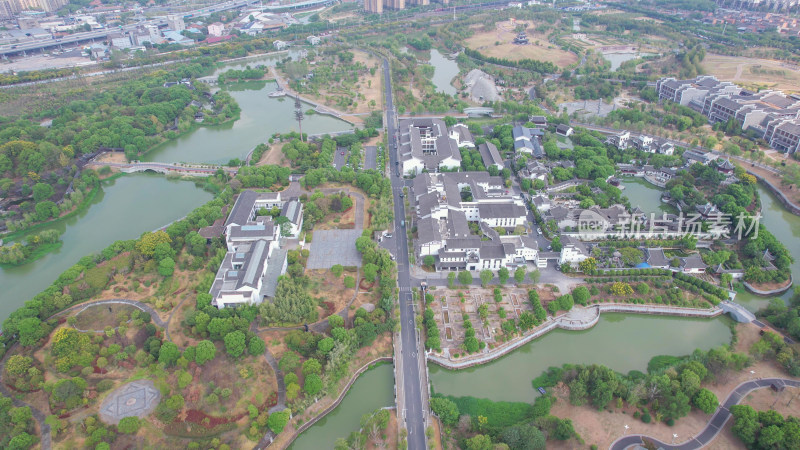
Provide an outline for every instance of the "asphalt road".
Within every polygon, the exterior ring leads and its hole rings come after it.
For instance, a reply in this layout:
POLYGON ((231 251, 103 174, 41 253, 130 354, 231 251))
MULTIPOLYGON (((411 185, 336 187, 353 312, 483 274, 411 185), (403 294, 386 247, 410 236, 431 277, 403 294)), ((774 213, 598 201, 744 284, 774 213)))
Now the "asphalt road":
POLYGON ((795 387, 800 387, 800 381, 777 378, 768 378, 744 382, 731 392, 723 405, 717 410, 701 433, 680 444, 673 445, 662 442, 654 438, 642 435, 635 435, 625 436, 612 443, 610 450, 622 450, 635 445, 643 445, 645 440, 652 443, 656 447, 668 450, 692 450, 699 449, 709 444, 723 428, 731 416, 729 408, 737 404, 748 394, 754 390, 768 387, 773 384, 795 387))
POLYGON ((393 103, 389 62, 384 58, 383 63, 388 141, 390 145, 390 171, 394 202, 395 229, 394 238, 397 246, 396 257, 398 272, 399 300, 401 328, 400 337, 403 351, 399 356, 402 362, 403 380, 402 393, 405 397, 406 411, 397 411, 400 418, 404 413, 408 432, 407 442, 410 450, 426 449, 425 427, 423 415, 428 408, 423 404, 422 389, 428 389, 423 384, 423 374, 421 373, 419 360, 420 356, 417 338, 412 298, 412 289, 409 265, 407 236, 405 227, 401 227, 401 220, 405 220, 404 202, 400 195, 403 185, 403 179, 396 176, 395 164, 398 160, 396 149, 397 136, 396 115, 393 103))

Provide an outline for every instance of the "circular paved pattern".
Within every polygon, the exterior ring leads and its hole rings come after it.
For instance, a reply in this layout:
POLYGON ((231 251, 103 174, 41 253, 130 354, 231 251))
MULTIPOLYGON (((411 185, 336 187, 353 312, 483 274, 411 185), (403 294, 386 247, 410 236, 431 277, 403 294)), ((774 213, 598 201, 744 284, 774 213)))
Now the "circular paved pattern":
POLYGON ((132 416, 143 417, 148 415, 155 409, 159 402, 161 396, 151 380, 138 380, 122 386, 111 392, 100 407, 100 418, 105 422, 111 424, 117 424, 122 418, 132 416))

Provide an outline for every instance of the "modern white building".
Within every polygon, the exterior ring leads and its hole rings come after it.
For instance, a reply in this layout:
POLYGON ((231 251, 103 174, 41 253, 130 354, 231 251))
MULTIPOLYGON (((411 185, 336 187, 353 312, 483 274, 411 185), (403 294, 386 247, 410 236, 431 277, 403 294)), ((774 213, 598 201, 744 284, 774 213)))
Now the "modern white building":
POLYGON ((232 307, 243 304, 261 304, 264 300, 274 296, 279 276, 285 273, 287 266, 287 251, 281 248, 281 237, 296 237, 302 227, 302 204, 296 199, 282 201, 280 193, 245 190, 238 197, 224 225, 224 235, 228 251, 218 270, 210 291, 213 305, 219 308, 232 307), (281 220, 273 220, 272 213, 276 210, 280 211, 281 220), (258 214, 265 211, 266 215, 258 214))
POLYGON ((568 264, 575 266, 589 257, 590 255, 584 243, 570 236, 562 236, 561 239, 562 248, 560 254, 559 261, 559 265, 568 264))

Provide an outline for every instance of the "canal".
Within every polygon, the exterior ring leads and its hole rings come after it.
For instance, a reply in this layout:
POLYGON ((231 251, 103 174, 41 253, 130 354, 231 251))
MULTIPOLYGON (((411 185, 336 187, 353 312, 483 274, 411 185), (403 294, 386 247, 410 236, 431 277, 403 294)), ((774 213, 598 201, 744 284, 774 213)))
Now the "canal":
POLYGON ((193 182, 169 180, 162 175, 152 174, 131 174, 105 183, 91 205, 83 213, 44 229, 55 229, 60 232, 63 243, 59 250, 52 252, 37 260, 21 266, 0 269, 0 322, 6 319, 8 315, 50 285, 64 271, 78 262, 80 258, 99 251, 116 241, 136 238, 144 232, 153 230, 184 216, 194 209, 212 198, 211 194, 196 187, 193 182))
POLYGON ((585 364, 603 364, 623 374, 635 369, 645 373, 650 358, 659 355, 688 355, 698 348, 705 350, 730 342, 729 319, 725 316, 709 320, 658 316, 614 314, 603 314, 595 327, 584 331, 556 330, 525 345, 500 359, 484 365, 459 371, 451 371, 429 363, 430 378, 435 392, 447 395, 462 396, 474 396, 499 401, 519 401, 532 402, 536 396, 531 381, 549 367, 562 365, 566 363, 585 364))
POLYGON ((391 364, 384 364, 380 366, 367 371, 359 377, 345 396, 339 406, 299 436, 289 448, 295 450, 305 450, 332 449, 336 440, 340 438, 346 438, 351 432, 359 429, 361 416, 380 408, 394 405, 394 387, 393 368, 391 364))
POLYGON ((456 89, 452 84, 453 79, 459 74, 459 69, 457 64, 455 61, 448 59, 437 50, 435 49, 431 49, 430 65, 434 66, 435 70, 432 80, 438 92, 442 92, 449 95, 456 95, 456 89))

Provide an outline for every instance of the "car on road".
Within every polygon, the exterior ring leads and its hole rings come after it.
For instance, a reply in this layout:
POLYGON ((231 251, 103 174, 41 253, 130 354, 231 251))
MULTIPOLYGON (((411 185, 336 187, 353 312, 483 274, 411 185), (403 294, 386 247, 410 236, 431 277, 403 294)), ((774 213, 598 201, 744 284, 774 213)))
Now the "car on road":
POLYGON ((405 221, 403 220, 401 220, 400 225, 401 227, 405 227, 405 221))
POLYGON ((402 191, 399 195, 400 198, 403 198, 404 197, 404 193, 402 191))
POLYGON ((396 173, 397 178, 398 177, 400 177, 400 173, 398 170, 396 173))
POLYGON ((540 228, 537 228, 537 232, 538 234, 542 234, 542 232, 540 228))
POLYGON ((391 233, 385 233, 384 236, 386 238, 392 238, 393 236, 393 234, 391 233))
POLYGON ((340 151, 340 155, 344 155, 346 153, 342 151, 341 153, 340 151))

